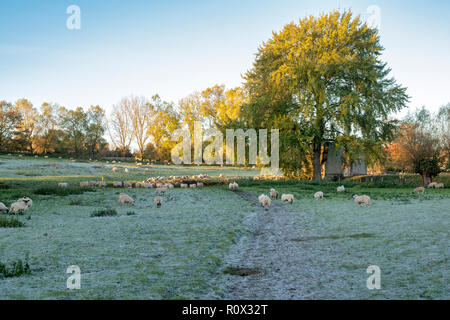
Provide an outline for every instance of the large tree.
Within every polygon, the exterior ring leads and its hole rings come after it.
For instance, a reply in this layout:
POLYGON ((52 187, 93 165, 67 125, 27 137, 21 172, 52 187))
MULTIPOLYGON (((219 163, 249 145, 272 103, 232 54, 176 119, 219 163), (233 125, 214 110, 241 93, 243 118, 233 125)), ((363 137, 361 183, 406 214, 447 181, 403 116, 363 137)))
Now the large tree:
POLYGON ((16 110, 21 114, 22 121, 20 123, 20 129, 22 133, 24 139, 29 149, 30 153, 33 153, 34 149, 33 144, 37 130, 38 118, 39 115, 37 111, 33 106, 31 102, 26 99, 20 99, 16 101, 15 106, 16 110))
MULTIPOLYGON (((285 162, 281 153, 281 162, 285 171, 291 170, 290 164, 295 153, 300 157, 305 155, 304 146, 295 147, 296 143, 307 143, 313 156, 313 176, 316 181, 321 179, 321 159, 324 145, 332 141, 337 142, 341 147, 354 146, 350 150, 379 150, 376 145, 390 138, 396 123, 388 119, 388 115, 403 108, 408 99, 406 89, 397 84, 393 78, 389 78, 390 70, 380 58, 383 50, 377 30, 369 27, 357 17, 353 17, 351 12, 342 12, 335 11, 318 17, 310 16, 285 26, 280 32, 274 32, 272 38, 260 46, 253 67, 245 76, 245 85, 250 97, 250 102, 245 110, 251 126, 273 127, 280 123, 281 118, 291 124, 291 128, 284 128, 285 132, 280 132, 282 153, 287 144, 290 149, 289 161, 285 162), (301 133, 301 137, 295 136, 301 133)), ((304 160, 299 159, 297 164, 304 160)))
POLYGON ((9 103, 5 101, 0 101, 0 152, 13 151, 17 151, 12 149, 13 144, 14 146, 14 141, 18 135, 20 128, 20 124, 22 120, 21 114, 9 103))

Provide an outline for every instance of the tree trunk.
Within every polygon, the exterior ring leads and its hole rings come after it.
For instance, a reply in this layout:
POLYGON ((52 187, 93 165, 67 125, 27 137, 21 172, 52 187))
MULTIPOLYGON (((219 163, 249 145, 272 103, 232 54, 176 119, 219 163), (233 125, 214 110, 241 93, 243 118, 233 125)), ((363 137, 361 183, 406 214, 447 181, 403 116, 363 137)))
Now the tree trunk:
POLYGON ((424 187, 427 187, 431 182, 431 177, 426 173, 424 173, 422 174, 423 182, 424 187))
POLYGON ((322 164, 321 163, 321 143, 314 143, 313 150, 314 154, 313 169, 313 180, 316 181, 320 181, 322 180, 321 171, 322 164))

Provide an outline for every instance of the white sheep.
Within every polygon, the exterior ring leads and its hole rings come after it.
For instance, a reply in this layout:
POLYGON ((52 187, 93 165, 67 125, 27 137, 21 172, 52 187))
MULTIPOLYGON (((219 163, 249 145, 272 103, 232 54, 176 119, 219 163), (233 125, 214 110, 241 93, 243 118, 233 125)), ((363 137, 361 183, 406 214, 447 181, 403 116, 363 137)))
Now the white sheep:
POLYGON ((338 193, 345 192, 345 188, 342 184, 342 186, 338 186, 337 189, 337 191, 338 193))
POLYGON ((319 191, 314 194, 314 199, 319 200, 317 199, 322 199, 324 196, 323 192, 319 191))
POLYGON ((165 194, 167 190, 167 189, 166 187, 162 187, 160 188, 156 188, 156 194, 160 195, 161 194, 165 194))
POLYGON ((291 194, 282 194, 281 198, 282 202, 288 202, 292 205, 294 201, 294 196, 291 194))
POLYGON ((135 184, 135 188, 145 188, 145 187, 144 183, 140 182, 136 182, 135 184))
POLYGON ((144 186, 146 188, 153 188, 154 186, 154 184, 152 183, 145 183, 144 186))
POLYGON ((33 204, 33 202, 31 198, 24 196, 24 197, 17 200, 17 202, 23 202, 28 206, 26 207, 31 208, 33 204))
POLYGON ((127 173, 129 173, 129 169, 127 168, 125 168, 124 172, 127 173))
POLYGON ((193 183, 195 184, 190 184, 189 187, 192 188, 196 188, 197 186, 197 184, 193 183))
POLYGON ((156 188, 160 188, 164 186, 163 185, 162 183, 156 183, 156 188))
POLYGON ((438 183, 437 182, 433 182, 431 183, 426 187, 431 188, 435 188, 438 183))
POLYGON ((229 190, 234 191, 238 190, 238 186, 239 187, 237 183, 235 182, 233 182, 229 184, 229 190))
POLYGON ((84 182, 80 182, 80 187, 89 187, 89 182, 87 181, 82 181, 84 182))
POLYGON ((435 186, 436 189, 443 189, 444 187, 444 183, 437 183, 435 186))
POLYGON ((118 172, 118 168, 114 167, 113 166, 112 170, 114 173, 118 172))
POLYGON ((97 181, 89 181, 88 183, 89 187, 93 187, 97 185, 97 181))
POLYGON ((132 198, 128 195, 124 193, 120 193, 119 198, 119 202, 122 204, 134 204, 134 199, 132 198))
POLYGON ((22 201, 18 201, 16 202, 15 202, 11 205, 10 210, 11 213, 17 213, 22 211, 26 211, 29 208, 27 203, 22 201))
POLYGON ((63 188, 67 188, 68 187, 68 183, 66 183, 60 182, 62 183, 58 183, 58 187, 63 188))
POLYGON ((258 199, 262 207, 263 206, 266 210, 271 204, 271 200, 267 195, 263 194, 259 196, 258 199))
POLYGON ((414 189, 413 192, 414 193, 424 193, 425 190, 424 187, 418 187, 414 189))
POLYGON ((270 196, 271 198, 275 198, 278 199, 279 195, 279 194, 276 190, 272 188, 271 190, 270 188, 270 196))
POLYGON ((124 182, 123 185, 125 188, 132 188, 132 183, 130 182, 124 182))
POLYGON ((161 207, 162 203, 162 198, 159 196, 158 196, 154 198, 154 201, 158 208, 161 207))
POLYGON ((120 181, 114 181, 113 183, 113 187, 118 188, 118 187, 122 187, 122 182, 120 181))
POLYGON ((5 214, 9 213, 9 210, 4 203, 0 202, 0 211, 1 213, 5 213, 5 214))
POLYGON ((188 188, 188 184, 182 183, 180 184, 180 188, 188 188))
POLYGON ((197 182, 197 187, 203 187, 204 185, 204 183, 202 182, 197 182))
POLYGON ((361 205, 363 203, 367 206, 371 205, 370 204, 370 200, 371 200, 369 196, 365 195, 358 196, 357 194, 353 194, 352 197, 357 205, 361 205))

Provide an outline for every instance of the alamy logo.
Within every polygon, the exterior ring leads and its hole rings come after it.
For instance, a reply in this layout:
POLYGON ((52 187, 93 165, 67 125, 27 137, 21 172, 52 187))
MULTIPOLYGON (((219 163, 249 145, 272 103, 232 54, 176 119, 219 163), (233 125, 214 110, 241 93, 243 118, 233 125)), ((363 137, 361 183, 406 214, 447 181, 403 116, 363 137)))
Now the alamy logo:
POLYGON ((72 290, 77 289, 81 289, 81 271, 79 266, 75 265, 72 265, 67 268, 66 273, 68 274, 72 274, 68 277, 67 282, 67 289, 72 290))
MULTIPOLYGON (((226 164, 230 165, 235 164, 245 164, 246 156, 246 137, 248 140, 248 164, 257 164, 266 165, 270 164, 270 169, 273 174, 278 174, 279 168, 279 129, 272 129, 270 132, 270 157, 268 154, 268 129, 259 129, 259 138, 255 129, 249 129, 245 131, 242 129, 226 129, 226 164), (235 139, 237 143, 235 156, 235 139)), ((177 141, 181 138, 183 139, 172 149, 171 156, 173 164, 191 164, 192 153, 191 148, 192 143, 194 147, 194 164, 202 164, 203 160, 207 164, 224 164, 223 135, 221 131, 211 128, 204 131, 200 121, 194 122, 194 141, 188 129, 176 129, 172 135, 172 140, 177 141), (203 149, 204 136, 207 139, 212 139, 212 142, 203 149)))
POLYGON ((367 280, 366 285, 369 290, 372 290, 377 289, 377 290, 381 289, 381 269, 376 265, 372 265, 367 268, 366 272, 371 275, 367 280))
POLYGON ((67 29, 72 30, 80 30, 81 28, 81 10, 79 6, 75 5, 71 5, 67 8, 66 13, 71 15, 66 19, 66 25, 67 29))

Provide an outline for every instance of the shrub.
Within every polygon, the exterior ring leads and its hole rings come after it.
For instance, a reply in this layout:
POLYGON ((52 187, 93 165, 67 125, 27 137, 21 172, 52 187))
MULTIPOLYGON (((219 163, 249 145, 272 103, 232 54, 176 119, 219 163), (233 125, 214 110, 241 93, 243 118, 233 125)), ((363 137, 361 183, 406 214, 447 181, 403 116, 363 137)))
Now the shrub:
POLYGON ((25 224, 18 219, 17 217, 11 216, 0 216, 0 228, 12 228, 23 227, 25 224))
POLYGON ((13 262, 11 267, 9 267, 1 262, 0 263, 0 278, 17 277, 23 275, 31 274, 31 270, 27 260, 27 258, 24 263, 22 260, 18 260, 13 262))
POLYGON ((116 210, 114 209, 104 209, 100 210, 97 210, 91 213, 91 217, 95 217, 112 216, 116 216, 118 214, 116 210))
POLYGON ((133 211, 127 212, 127 215, 129 216, 133 215, 135 215, 137 214, 133 211))
POLYGON ((33 193, 37 195, 56 195, 61 196, 76 195, 83 194, 83 193, 88 191, 92 192, 96 192, 94 188, 78 188, 74 187, 70 188, 60 188, 56 186, 43 186, 34 190, 33 193))

